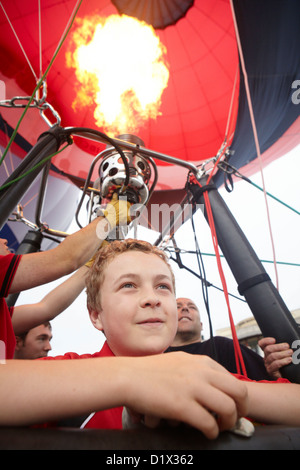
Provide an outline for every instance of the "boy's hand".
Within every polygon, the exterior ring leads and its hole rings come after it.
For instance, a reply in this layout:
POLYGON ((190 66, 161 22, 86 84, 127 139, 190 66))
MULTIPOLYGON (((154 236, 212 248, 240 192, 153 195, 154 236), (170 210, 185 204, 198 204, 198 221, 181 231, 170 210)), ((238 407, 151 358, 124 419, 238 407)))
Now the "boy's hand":
POLYGON ((129 381, 126 396, 126 406, 132 410, 131 415, 137 417, 142 414, 145 423, 152 426, 158 424, 160 418, 173 421, 183 422, 200 430, 210 439, 216 438, 220 431, 233 429, 239 417, 247 415, 248 409, 248 400, 247 389, 244 383, 236 378, 216 362, 206 356, 191 355, 179 352, 160 355, 136 358, 135 361, 140 360, 140 366, 135 372, 135 384, 132 388, 132 379, 128 376, 129 381))
POLYGON ((288 343, 280 343, 276 344, 275 338, 270 337, 266 337, 261 339, 258 343, 264 353, 264 361, 265 367, 267 371, 270 376, 276 379, 280 378, 281 376, 279 369, 291 363, 293 351, 290 347, 288 343))

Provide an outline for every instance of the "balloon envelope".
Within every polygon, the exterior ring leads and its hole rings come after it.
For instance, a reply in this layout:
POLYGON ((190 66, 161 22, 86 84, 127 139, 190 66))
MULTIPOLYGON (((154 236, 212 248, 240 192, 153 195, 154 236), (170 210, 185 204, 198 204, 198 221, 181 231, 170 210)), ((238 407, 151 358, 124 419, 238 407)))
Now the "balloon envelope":
MULTIPOLYGON (((166 57, 170 72, 169 84, 162 94, 160 114, 155 120, 148 119, 137 132, 147 148, 197 164, 216 155, 225 140, 232 142, 232 162, 238 169, 256 158, 252 125, 249 115, 244 76, 240 69, 237 39, 234 23, 236 18, 243 56, 248 76, 252 103, 262 154, 283 137, 285 151, 299 142, 299 122, 295 123, 299 114, 299 106, 292 102, 293 89, 292 85, 299 76, 299 2, 293 0, 272 2, 246 1, 233 1, 233 11, 228 0, 195 0, 175 23, 155 30, 166 48, 166 57), (292 125, 295 132, 289 136, 288 132, 292 125)), ((36 83, 30 64, 36 75, 45 70, 52 57, 75 7, 76 1, 44 1, 41 5, 41 33, 39 37, 39 21, 38 2, 32 1, 10 0, 3 3, 6 15, 0 11, 1 30, 0 37, 1 56, 0 67, 0 77, 5 84, 6 99, 18 95, 31 95, 36 83), (13 26, 15 35, 7 20, 7 16, 13 26), (23 51, 18 43, 16 35, 22 45, 23 51)), ((76 79, 74 71, 66 66, 67 37, 47 76, 47 100, 60 115, 62 126, 82 126, 101 130, 96 126, 92 106, 74 112, 72 105, 76 95, 76 79)), ((88 140, 77 139, 70 153, 54 158, 53 162, 60 170, 77 177, 85 177, 92 159, 105 146, 88 140)), ((160 167, 157 189, 172 189, 184 186, 186 178, 186 170, 156 161, 160 167)), ((19 129, 20 135, 32 145, 40 134, 47 126, 36 110, 30 109, 19 129)), ((91 0, 82 4, 77 13, 78 18, 96 14, 106 17, 119 12, 115 5, 122 2, 103 0, 91 0)), ((20 114, 20 110, 1 108, 2 117, 14 128, 20 114)), ((118 69, 118 56, 113 73, 127 73, 118 69)), ((276 157, 283 152, 277 146, 276 157)), ((97 59, 101 62, 101 50, 97 59)), ((154 7, 157 2, 150 2, 154 7)))

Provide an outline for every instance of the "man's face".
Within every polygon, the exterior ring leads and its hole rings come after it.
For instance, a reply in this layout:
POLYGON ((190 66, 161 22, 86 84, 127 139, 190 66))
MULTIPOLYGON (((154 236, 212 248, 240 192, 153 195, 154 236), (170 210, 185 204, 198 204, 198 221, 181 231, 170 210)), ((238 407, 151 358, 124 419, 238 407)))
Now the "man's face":
POLYGON ((109 263, 105 269, 103 282, 101 288, 101 312, 91 312, 91 319, 94 313, 96 319, 93 323, 96 328, 103 330, 109 345, 114 354, 120 356, 142 356, 162 353, 172 342, 177 330, 177 319, 176 302, 170 269, 157 255, 134 251, 120 254, 109 263))
POLYGON ((200 320, 200 316, 199 311, 197 307, 193 301, 187 298, 178 298, 177 301, 178 323, 178 332, 195 332, 200 333, 202 329, 202 324, 200 320))
POLYGON ((46 357, 51 349, 50 342, 52 338, 52 334, 51 329, 47 326, 41 325, 31 329, 26 336, 24 345, 22 341, 17 341, 17 353, 19 359, 36 359, 46 357))
POLYGON ((11 252, 7 246, 7 240, 5 239, 1 239, 0 237, 0 255, 7 255, 11 253, 11 252))

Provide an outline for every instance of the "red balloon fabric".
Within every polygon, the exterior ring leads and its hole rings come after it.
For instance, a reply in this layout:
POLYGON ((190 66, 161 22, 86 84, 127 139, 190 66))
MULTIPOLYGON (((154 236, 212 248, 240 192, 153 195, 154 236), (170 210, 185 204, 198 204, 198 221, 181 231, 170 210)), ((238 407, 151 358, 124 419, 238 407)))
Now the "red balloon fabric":
MULTIPOLYGON (((154 120, 149 119, 138 132, 138 136, 143 140, 147 148, 188 161, 198 163, 215 155, 218 151, 224 139, 229 117, 234 122, 238 100, 238 54, 230 5, 229 1, 211 0, 195 0, 194 4, 177 23, 156 32, 167 49, 166 56, 170 71, 169 83, 162 96, 160 115, 154 120), (233 111, 229 116, 231 101, 235 91, 233 111)), ((41 60, 43 72, 51 59, 74 9, 76 1, 42 1, 41 18, 42 23, 41 38, 41 59, 39 54, 39 26, 38 3, 34 1, 11 0, 3 3, 7 15, 38 78, 41 60)), ((68 44, 67 38, 47 75, 47 100, 60 115, 62 127, 81 126, 102 130, 96 127, 92 109, 81 109, 80 112, 73 111, 72 104, 75 98, 75 79, 74 71, 66 67, 65 54, 68 44)), ((35 87, 36 81, 3 11, 0 14, 1 27, 0 40, 1 52, 0 77, 6 84, 7 98, 12 98, 16 94, 30 95, 35 87)), ((73 157, 76 151, 74 147, 69 157, 58 157, 53 161, 60 169, 77 176, 86 174, 92 157, 105 146, 81 139, 76 141, 78 147, 85 151, 81 155, 73 157)), ((82 3, 77 14, 79 18, 93 14, 107 16, 117 13, 115 6, 109 0, 91 0, 82 3)), ((32 116, 38 112, 31 109, 18 131, 31 143, 35 142, 40 132, 48 128, 42 119, 31 128, 32 116)), ((0 113, 13 128, 17 121, 18 111, 2 108, 0 113)), ((166 176, 160 178, 159 184, 161 188, 174 187, 168 176, 170 172, 165 169, 166 176)), ((180 169, 179 187, 185 180, 185 172, 180 169)), ((127 73, 123 70, 118 70, 118 61, 116 57, 114 73, 127 73)), ((158 165, 166 166, 157 160, 158 165)), ((101 61, 101 50, 98 55, 101 61)))
MULTIPOLYGON (((280 19, 283 11, 291 17, 297 17, 300 4, 291 0, 274 2, 259 2, 220 0, 194 0, 183 16, 174 23, 156 31, 166 49, 166 59, 169 65, 170 75, 168 85, 162 94, 160 114, 155 120, 148 119, 136 134, 144 141, 146 148, 187 161, 198 164, 216 155, 226 139, 230 143, 233 137, 240 139, 234 149, 237 167, 244 165, 257 157, 249 142, 250 154, 245 153, 245 132, 253 138, 250 120, 240 127, 237 137, 237 119, 243 119, 247 105, 240 65, 234 18, 237 13, 243 48, 253 47, 249 54, 263 66, 266 57, 275 57, 272 41, 265 38, 258 43, 254 39, 270 24, 273 17, 280 19), (256 28, 247 19, 253 16, 256 28)), ((5 0, 0 15, 0 78, 5 85, 5 97, 9 99, 19 95, 31 95, 37 80, 47 67, 78 3, 74 0, 43 0, 40 11, 36 0, 5 0)), ((47 76, 47 100, 60 116, 62 127, 79 126, 100 130, 97 126, 93 114, 93 106, 82 108, 77 112, 71 108, 76 95, 76 79, 74 70, 66 67, 66 54, 70 35, 76 27, 74 23, 47 76)), ((75 138, 75 144, 67 152, 55 157, 52 162, 58 169, 73 177, 85 178, 94 156, 104 148, 104 144, 85 139, 75 138)), ((157 160, 160 172, 156 189, 167 189, 182 188, 186 180, 186 170, 157 160)), ((34 144, 41 133, 49 128, 36 110, 30 108, 19 129, 19 133, 29 144, 34 144)), ((75 17, 82 18, 92 15, 107 17, 119 11, 111 0, 90 0, 81 4, 75 17)), ((286 133, 297 118, 293 115, 287 123, 269 135, 263 147, 264 152, 286 133)), ((6 126, 14 129, 22 110, 1 107, 0 111, 6 126)), ((118 67, 118 57, 115 57, 115 67, 111 74, 127 73, 118 67)), ((271 122, 273 109, 270 116, 265 110, 261 127, 264 131, 264 120, 271 122)), ((255 74, 253 86, 254 93, 262 85, 255 74)), ((260 106, 266 93, 263 85, 261 95, 257 99, 260 106)), ((292 75, 286 85, 290 88, 293 80, 292 75)), ((299 54, 294 57, 294 63, 299 64, 299 54)), ((299 131, 293 145, 300 142, 299 131)), ((277 36, 281 29, 275 23, 277 36)), ((275 74, 281 73, 285 70, 275 70, 275 74)), ((101 61, 101 49, 97 59, 101 61)), ((269 88, 274 91, 272 81, 269 88)), ((278 35, 280 43, 284 42, 278 35)))

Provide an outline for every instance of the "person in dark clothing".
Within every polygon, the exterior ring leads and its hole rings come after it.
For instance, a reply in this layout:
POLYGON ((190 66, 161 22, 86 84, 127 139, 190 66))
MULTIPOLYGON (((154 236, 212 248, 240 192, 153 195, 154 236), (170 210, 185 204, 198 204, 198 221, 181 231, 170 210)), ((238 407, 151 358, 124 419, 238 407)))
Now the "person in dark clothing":
MULTIPOLYGON (((202 325, 199 311, 196 305, 191 299, 185 298, 177 298, 178 322, 178 327, 176 335, 172 344, 165 352, 182 351, 192 354, 206 355, 212 358, 232 373, 238 373, 237 368, 233 340, 225 337, 215 336, 203 342, 201 337, 202 325)), ((250 349, 245 346, 240 344, 241 351, 246 370, 247 377, 253 380, 272 380, 265 367, 263 358, 250 349)))

